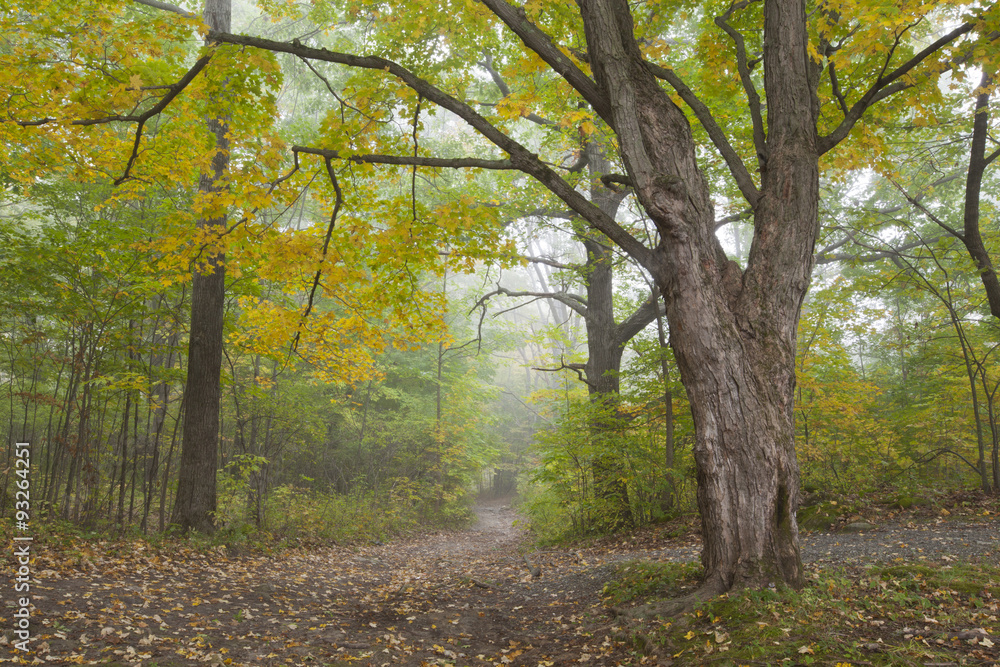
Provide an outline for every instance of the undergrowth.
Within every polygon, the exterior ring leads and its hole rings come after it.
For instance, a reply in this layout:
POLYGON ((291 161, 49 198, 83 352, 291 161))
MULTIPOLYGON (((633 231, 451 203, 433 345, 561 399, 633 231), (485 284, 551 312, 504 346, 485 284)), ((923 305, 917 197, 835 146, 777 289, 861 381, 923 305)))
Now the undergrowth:
MULTIPOLYGON (((206 551, 225 547, 232 555, 271 554, 291 548, 376 543, 411 533, 423 526, 461 526, 473 515, 466 504, 459 502, 448 503, 435 513, 428 510, 431 504, 416 494, 401 497, 399 493, 379 495, 365 491, 341 495, 281 486, 269 494, 266 512, 261 526, 248 519, 239 497, 221 495, 216 517, 216 530, 210 534, 195 533, 181 534, 174 525, 162 532, 153 529, 143 532, 137 524, 124 529, 107 521, 94 521, 84 524, 66 520, 40 512, 31 518, 32 537, 38 542, 72 550, 82 543, 99 542, 127 544, 140 541, 154 549, 187 548, 206 551)), ((0 537, 12 538, 14 534, 14 519, 0 519, 0 537)))
MULTIPOLYGON (((744 664, 859 665, 996 664, 1000 657, 1000 565, 980 563, 944 565, 932 563, 898 563, 853 567, 809 567, 807 585, 800 591, 785 589, 743 590, 709 600, 690 613, 633 630, 645 652, 669 664, 744 664)), ((616 579, 604 588, 605 603, 613 607, 630 606, 682 595, 698 584, 700 565, 633 563, 621 565, 616 579)))

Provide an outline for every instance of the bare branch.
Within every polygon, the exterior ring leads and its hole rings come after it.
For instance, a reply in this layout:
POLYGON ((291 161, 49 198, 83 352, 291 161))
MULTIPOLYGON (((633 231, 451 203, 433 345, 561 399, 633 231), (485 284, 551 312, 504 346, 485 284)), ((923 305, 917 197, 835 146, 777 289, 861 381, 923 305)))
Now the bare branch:
POLYGON ((580 381, 591 387, 596 387, 596 385, 587 380, 584 374, 585 368, 585 364, 579 363, 574 363, 566 364, 562 356, 560 359, 560 366, 554 368, 532 367, 532 370, 543 372, 558 372, 564 370, 572 370, 576 372, 580 381))
POLYGON ((587 314, 587 303, 586 299, 579 295, 572 294, 565 292, 545 292, 523 291, 513 291, 498 285, 497 289, 485 295, 477 302, 476 306, 483 304, 491 298, 495 296, 524 297, 532 297, 535 299, 552 299, 565 305, 573 310, 582 317, 586 318, 587 314))
POLYGON ((575 270, 580 268, 579 266, 562 263, 549 258, 530 256, 523 256, 523 259, 531 263, 537 263, 563 270, 575 270))

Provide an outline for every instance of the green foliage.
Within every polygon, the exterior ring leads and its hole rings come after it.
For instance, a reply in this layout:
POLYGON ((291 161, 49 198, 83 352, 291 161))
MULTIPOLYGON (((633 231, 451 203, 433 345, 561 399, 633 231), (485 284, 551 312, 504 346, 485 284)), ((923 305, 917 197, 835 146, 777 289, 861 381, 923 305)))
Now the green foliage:
POLYGON ((532 452, 539 460, 530 477, 532 486, 526 491, 523 506, 529 517, 531 529, 543 540, 559 540, 567 537, 605 532, 619 527, 621 508, 617 499, 602 493, 595 478, 595 465, 613 466, 617 476, 611 481, 623 484, 627 490, 633 522, 640 525, 666 517, 661 502, 668 476, 683 477, 693 464, 687 457, 676 458, 674 470, 666 470, 662 441, 643 422, 643 410, 628 412, 625 406, 612 407, 596 403, 580 393, 554 406, 559 410, 551 427, 536 434, 532 452))

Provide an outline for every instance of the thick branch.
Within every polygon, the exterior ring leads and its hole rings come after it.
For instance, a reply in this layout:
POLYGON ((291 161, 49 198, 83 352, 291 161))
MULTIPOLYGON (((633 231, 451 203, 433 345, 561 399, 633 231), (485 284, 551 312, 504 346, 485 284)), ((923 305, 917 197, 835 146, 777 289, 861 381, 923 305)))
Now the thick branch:
POLYGON ((964 233, 961 237, 970 255, 975 262, 989 302, 990 310, 994 317, 1000 318, 1000 284, 991 257, 984 244, 980 230, 980 204, 982 183, 987 164, 985 153, 989 122, 990 87, 993 82, 993 78, 988 68, 984 68, 975 107, 974 112, 973 129, 963 215, 963 225, 964 233))
POLYGON ((614 128, 610 102, 601 94, 596 83, 581 70, 552 42, 551 38, 530 21, 522 8, 513 6, 504 0, 479 0, 488 8, 516 34, 528 48, 532 50, 556 72, 566 80, 593 107, 595 111, 610 127, 614 128))
POLYGON ((988 166, 995 160, 1000 156, 1000 149, 998 149, 984 159, 984 166, 988 166))
POLYGON ((621 191, 617 186, 620 185, 633 190, 634 185, 629 177, 627 176, 616 174, 604 174, 600 176, 600 180, 605 187, 615 193, 620 195, 621 191))
POLYGON ((728 224, 742 220, 746 220, 752 217, 753 213, 753 209, 748 209, 737 213, 731 214, 722 218, 715 220, 714 230, 717 231, 724 226, 728 224))
POLYGON ((373 56, 359 56, 304 46, 297 42, 288 43, 256 37, 211 31, 209 35, 212 40, 290 54, 321 61, 336 63, 358 68, 386 71, 430 101, 455 114, 510 156, 513 167, 537 180, 588 222, 648 268, 652 263, 653 251, 647 248, 540 160, 536 155, 494 126, 467 104, 456 99, 393 61, 373 56))
POLYGON ((674 71, 651 63, 646 63, 654 75, 668 83, 691 109, 724 159, 742 194, 751 206, 755 208, 760 196, 759 191, 744 163, 732 146, 724 132, 715 120, 710 110, 679 77, 674 71))
POLYGON ((523 259, 531 263, 536 263, 541 264, 562 270, 577 270, 581 267, 578 266, 562 263, 552 259, 543 257, 527 256, 523 256, 523 259))
POLYGON ((665 316, 666 312, 665 303, 662 299, 658 298, 658 292, 653 291, 648 299, 627 318, 616 326, 614 335, 616 340, 621 344, 625 344, 656 319, 657 315, 665 316))

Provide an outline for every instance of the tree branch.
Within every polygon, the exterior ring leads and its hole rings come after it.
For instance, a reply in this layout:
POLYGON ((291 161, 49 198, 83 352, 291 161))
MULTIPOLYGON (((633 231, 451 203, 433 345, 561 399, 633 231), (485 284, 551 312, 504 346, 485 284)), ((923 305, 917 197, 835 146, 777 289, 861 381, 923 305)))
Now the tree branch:
POLYGON ((815 265, 825 265, 840 261, 864 263, 871 263, 887 259, 894 260, 902 256, 905 251, 919 247, 926 247, 946 237, 944 235, 927 238, 923 238, 884 250, 880 249, 857 240, 853 234, 847 233, 846 238, 825 248, 815 254, 815 265), (848 241, 864 249, 874 251, 869 254, 832 253, 832 251, 845 245, 848 241))
POLYGON ((178 6, 156 0, 132 0, 134 3, 148 6, 153 8, 171 12, 178 14, 186 18, 195 19, 201 18, 200 16, 186 11, 178 6))
POLYGON ((908 82, 900 79, 942 48, 972 30, 974 26, 972 23, 964 23, 919 52, 888 75, 879 77, 857 102, 852 106, 838 126, 829 134, 818 139, 817 146, 820 156, 829 151, 843 140, 868 109, 876 103, 898 92, 914 86, 917 82, 908 82))
MULTIPOLYGON (((83 127, 120 122, 125 123, 136 123, 136 127, 132 150, 124 171, 122 175, 114 181, 114 185, 119 185, 129 178, 131 170, 138 158, 144 126, 149 119, 163 112, 169 105, 201 72, 211 60, 213 53, 209 52, 197 60, 194 64, 177 83, 165 87, 168 92, 151 108, 141 114, 117 114, 97 118, 71 120, 70 125, 83 127)), ((48 117, 31 121, 12 121, 22 127, 35 127, 57 122, 55 118, 48 117)))
POLYGON ((625 344, 656 319, 658 315, 665 316, 666 312, 665 302, 658 298, 658 293, 654 289, 646 301, 627 318, 615 327, 614 338, 620 344, 625 344))
MULTIPOLYGON (((122 176, 114 181, 115 186, 119 185, 129 178, 131 169, 138 158, 139 149, 141 144, 142 131, 147 120, 161 113, 207 65, 212 56, 212 52, 199 59, 178 83, 171 87, 170 91, 153 107, 146 112, 135 117, 133 122, 136 122, 135 137, 131 153, 122 176)), ((73 121, 73 125, 89 125, 97 122, 81 121, 73 121)), ((120 120, 130 122, 134 119, 126 117, 120 120)), ((111 122, 103 119, 99 122, 111 122)))
POLYGON ((889 181, 907 200, 911 205, 920 211, 930 220, 954 237, 964 242, 965 238, 964 234, 955 229, 944 222, 920 203, 916 198, 912 197, 894 180, 890 178, 889 181))
MULTIPOLYGON (((483 60, 477 63, 488 72, 501 93, 501 99, 506 98, 511 96, 511 91, 501 75, 492 66, 492 56, 488 53, 486 53, 483 60)), ((521 117, 542 126, 553 126, 558 125, 558 123, 540 116, 534 113, 526 113, 521 117)))
MULTIPOLYGON (((736 47, 737 67, 740 78, 748 99, 748 106, 751 116, 753 128, 753 137, 760 169, 765 168, 767 146, 761 110, 761 100, 750 76, 750 69, 748 65, 745 43, 742 35, 728 24, 728 20, 737 9, 743 9, 756 0, 743 0, 739 2, 733 2, 723 15, 715 17, 714 23, 726 32, 733 41, 736 47)), ((749 202, 755 206, 757 201, 748 198, 749 202)))
POLYGON ((739 188, 744 197, 752 207, 756 207, 761 195, 746 166, 736 152, 709 109, 680 78, 674 71, 652 63, 647 63, 650 70, 656 77, 665 81, 675 90, 694 113, 725 161, 739 188))
MULTIPOLYGON (((395 77, 430 101, 455 114, 510 156, 513 167, 534 178, 593 226, 648 268, 653 265, 654 252, 645 246, 564 180, 529 150, 494 126, 467 104, 458 100, 395 62, 377 56, 358 56, 305 46, 298 42, 288 43, 256 37, 210 31, 209 38, 221 42, 247 46, 360 68, 385 71, 395 77)), ((501 0, 485 0, 491 2, 501 0)))
POLYGON ((1000 156, 1000 149, 998 149, 984 159, 984 166, 987 166, 995 160, 1000 156))
POLYGON ((586 318, 587 314, 587 300, 581 296, 564 292, 545 292, 523 291, 513 291, 498 285, 497 289, 485 295, 477 302, 476 306, 483 304, 491 298, 500 295, 512 297, 533 297, 536 299, 552 299, 565 305, 573 310, 582 317, 586 318))
POLYGON ((615 193, 621 194, 622 190, 616 186, 621 185, 629 189, 633 189, 634 186, 630 178, 627 176, 616 174, 604 174, 600 176, 600 180, 605 187, 615 193))
POLYGON ((840 89, 839 82, 836 73, 836 68, 835 63, 831 62, 828 69, 831 83, 831 88, 845 117, 849 114, 849 109, 845 98, 840 89))
POLYGON ((523 259, 531 263, 537 263, 563 270, 577 270, 581 267, 575 265, 571 265, 558 262, 549 258, 530 256, 523 256, 523 259))
POLYGON ((522 41, 527 47, 533 51, 556 72, 561 76, 593 107, 595 111, 610 127, 614 128, 610 101, 601 94, 595 82, 581 70, 552 42, 551 38, 531 22, 522 8, 513 6, 504 0, 479 0, 510 28, 522 41))
POLYGON ((559 367, 554 368, 532 367, 532 370, 543 372, 558 372, 564 370, 572 370, 576 372, 579 380, 590 387, 596 387, 596 385, 587 380, 584 374, 585 368, 585 364, 579 363, 574 363, 566 364, 563 358, 561 357, 559 367))
POLYGON ((477 168, 493 170, 518 170, 511 160, 492 160, 473 158, 436 158, 416 156, 368 155, 343 155, 336 150, 315 148, 304 146, 292 146, 293 153, 302 153, 315 155, 328 159, 359 163, 440 168, 477 168))
MULTIPOLYGON (((321 256, 321 263, 315 275, 306 308, 300 321, 304 323, 313 308, 315 295, 319 286, 322 273, 322 261, 327 257, 329 245, 339 212, 343 204, 343 195, 332 166, 331 158, 325 158, 325 165, 327 172, 335 191, 335 204, 330 219, 324 240, 321 256)), ((293 352, 297 347, 299 342, 301 329, 295 335, 292 346, 293 352)))

